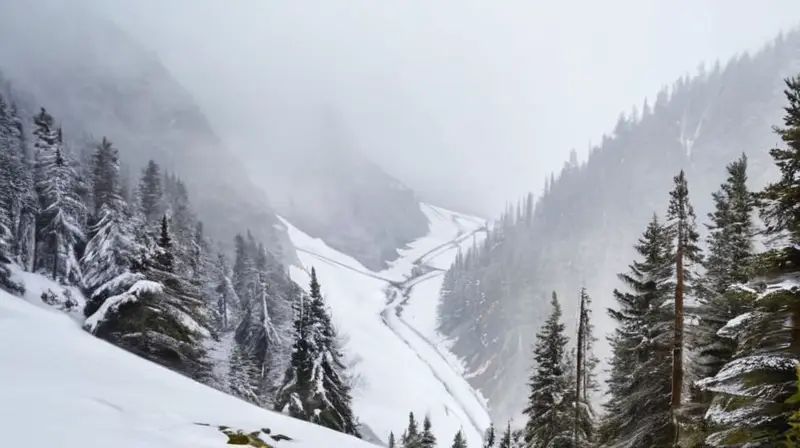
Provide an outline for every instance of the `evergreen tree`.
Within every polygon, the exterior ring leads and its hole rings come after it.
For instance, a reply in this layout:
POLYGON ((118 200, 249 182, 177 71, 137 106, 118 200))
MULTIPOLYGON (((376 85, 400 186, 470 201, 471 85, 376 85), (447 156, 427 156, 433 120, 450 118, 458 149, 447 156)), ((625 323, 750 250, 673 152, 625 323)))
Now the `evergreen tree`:
POLYGON ((85 220, 86 210, 83 202, 76 192, 78 177, 77 172, 63 150, 61 131, 54 129, 53 118, 43 109, 35 119, 36 127, 36 160, 37 182, 36 186, 40 203, 40 211, 38 219, 36 269, 48 275, 56 281, 78 285, 82 283, 82 274, 79 262, 79 247, 85 240, 85 233, 81 223, 85 220))
POLYGON ((401 439, 403 448, 420 448, 420 435, 418 425, 415 418, 413 411, 409 413, 408 423, 407 427, 403 434, 401 439))
POLYGON ((671 235, 675 249, 675 270, 676 280, 674 294, 674 313, 672 360, 673 366, 670 404, 672 416, 671 426, 674 432, 674 444, 679 442, 681 425, 679 415, 682 402, 684 375, 683 359, 684 333, 684 302, 686 294, 692 295, 696 292, 695 284, 696 276, 695 269, 702 261, 702 255, 698 244, 699 236, 696 227, 696 219, 694 211, 689 199, 689 193, 684 171, 682 169, 679 174, 674 177, 674 187, 670 194, 670 198, 667 214, 667 227, 671 235))
POLYGON ((673 431, 670 425, 671 360, 674 317, 673 305, 670 301, 673 289, 672 281, 674 256, 670 232, 654 216, 635 248, 642 260, 633 262, 628 273, 620 274, 619 278, 630 292, 614 291, 617 307, 609 310, 610 316, 618 325, 610 337, 612 352, 610 376, 608 382, 609 399, 605 406, 606 413, 601 430, 601 438, 604 445, 631 448, 657 446, 669 446, 673 441, 673 431))
POLYGON ((576 359, 574 391, 573 443, 574 447, 588 447, 593 445, 595 437, 594 430, 594 411, 591 404, 592 400, 590 393, 597 391, 595 369, 599 361, 594 355, 593 347, 596 340, 593 334, 593 326, 591 322, 591 299, 585 288, 581 288, 580 297, 578 327, 576 342, 576 359))
POLYGON ((419 437, 419 442, 418 444, 419 448, 435 448, 437 443, 435 435, 432 432, 432 426, 430 418, 426 415, 423 421, 423 430, 419 437))
POLYGON ((499 447, 497 448, 511 448, 512 438, 512 432, 510 427, 510 423, 508 423, 506 428, 502 435, 500 440, 499 447))
POLYGON ((322 297, 320 285, 317 279, 316 272, 312 267, 309 302, 301 305, 295 320, 296 337, 290 365, 287 370, 283 386, 276 397, 276 409, 297 418, 312 422, 344 433, 359 436, 355 419, 351 407, 351 396, 342 361, 342 355, 337 346, 337 336, 322 297))
POLYGON ((162 182, 159 165, 155 161, 150 160, 147 165, 142 174, 139 186, 139 207, 147 223, 155 223, 158 218, 162 216, 163 212, 163 197, 162 182))
POLYGON ((732 289, 738 291, 744 304, 752 304, 752 309, 733 319, 717 333, 736 341, 737 347, 732 360, 725 364, 715 376, 699 381, 700 388, 715 394, 706 417, 712 433, 705 439, 713 446, 737 445, 744 446, 777 446, 786 440, 792 416, 800 407, 800 403, 789 399, 795 391, 796 366, 800 360, 800 291, 794 282, 800 273, 800 209, 797 205, 800 194, 800 93, 800 77, 786 79, 788 105, 785 109, 784 127, 775 129, 785 144, 785 148, 775 148, 770 151, 780 173, 779 180, 769 184, 757 194, 760 215, 766 227, 766 233, 772 240, 772 249, 756 257, 753 263, 753 279, 745 286, 732 284, 732 289))
POLYGON ((120 194, 119 162, 116 149, 104 138, 96 147, 92 159, 92 193, 94 205, 94 223, 89 230, 89 238, 80 262, 83 273, 83 287, 88 300, 84 311, 87 316, 95 312, 107 297, 122 293, 127 287, 125 279, 131 276, 130 269, 136 257, 143 249, 135 240, 135 219, 130 214, 126 203, 120 194))
POLYGON ((160 269, 170 273, 174 272, 174 259, 172 239, 170 232, 169 224, 166 214, 161 217, 160 231, 157 243, 158 249, 155 255, 155 260, 158 264, 160 269))
POLYGON ((528 417, 525 432, 525 441, 531 447, 538 448, 571 446, 571 436, 564 437, 567 433, 571 434, 572 406, 566 393, 571 385, 569 372, 566 363, 565 349, 568 340, 564 333, 564 325, 561 321, 561 308, 554 291, 551 301, 552 312, 542 328, 537 334, 534 350, 535 369, 530 378, 528 404, 523 413, 528 417))
POLYGON ((466 440, 464 438, 461 430, 460 430, 455 434, 452 446, 452 448, 467 448, 466 440))
POLYGON ((214 292, 216 299, 216 326, 219 332, 224 332, 229 329, 232 312, 239 303, 239 298, 234 288, 227 262, 223 254, 219 252, 214 268, 215 275, 214 292))
POLYGON ((388 440, 388 448, 396 448, 396 442, 395 437, 393 432, 390 432, 388 440))
POLYGON ((84 325, 92 333, 138 355, 202 382, 211 381, 211 374, 203 343, 210 335, 208 311, 198 285, 175 274, 172 270, 171 238, 167 218, 162 216, 160 236, 156 244, 148 246, 140 242, 145 248, 137 257, 131 274, 124 277, 120 284, 125 287, 123 292, 105 299, 100 307, 88 317, 84 325))
MULTIPOLYGON (((236 298, 235 321, 235 340, 259 367, 259 376, 252 378, 253 386, 259 388, 264 403, 272 403, 278 390, 282 388, 286 371, 292 355, 292 337, 293 313, 291 307, 300 297, 299 288, 289 279, 280 263, 259 243, 249 233, 246 239, 239 235, 235 239, 237 247, 233 276, 227 292, 228 296, 236 298)), ((225 285, 219 285, 225 293, 225 285)))
POLYGON ((254 360, 250 353, 248 353, 243 345, 235 344, 229 361, 228 384, 229 392, 234 395, 258 406, 264 406, 264 398, 258 382, 253 380, 260 377, 260 371, 257 364, 254 360))
MULTIPOLYGON (((752 309, 751 302, 743 300, 742 292, 728 289, 732 285, 746 283, 748 276, 748 270, 753 258, 753 236, 755 232, 752 217, 754 206, 753 198, 747 187, 747 157, 743 155, 727 166, 728 177, 717 192, 713 193, 714 211, 709 215, 708 255, 704 261, 705 273, 703 279, 694 344, 696 355, 692 363, 693 377, 701 379, 715 376, 727 362, 731 361, 736 351, 735 340, 721 336, 717 333, 728 321, 752 309)), ((709 431, 702 419, 711 405, 712 393, 693 387, 687 411, 690 417, 694 438, 704 439, 709 431)))
POLYGON ((20 194, 17 187, 21 181, 20 177, 22 172, 20 165, 21 161, 11 139, 11 123, 6 104, 2 96, 0 94, 0 288, 10 292, 21 293, 21 287, 11 279, 11 273, 7 265, 14 258, 15 228, 15 210, 18 206, 20 194))
POLYGON ((15 193, 15 199, 11 205, 13 243, 13 252, 16 259, 23 268, 30 271, 34 269, 36 224, 36 217, 38 213, 38 199, 36 194, 32 167, 28 159, 27 148, 23 123, 15 104, 12 102, 6 114, 7 120, 7 146, 13 153, 11 157, 11 176, 17 180, 14 187, 15 193))
POLYGON ((94 206, 93 214, 96 220, 100 220, 104 213, 103 210, 105 208, 109 210, 120 211, 124 208, 124 200, 121 195, 120 166, 118 153, 109 140, 103 137, 100 143, 96 145, 95 151, 92 157, 92 172, 91 185, 93 206, 94 206))
POLYGON ((489 428, 486 431, 484 438, 484 443, 483 448, 494 448, 496 441, 496 433, 493 424, 490 424, 489 428))

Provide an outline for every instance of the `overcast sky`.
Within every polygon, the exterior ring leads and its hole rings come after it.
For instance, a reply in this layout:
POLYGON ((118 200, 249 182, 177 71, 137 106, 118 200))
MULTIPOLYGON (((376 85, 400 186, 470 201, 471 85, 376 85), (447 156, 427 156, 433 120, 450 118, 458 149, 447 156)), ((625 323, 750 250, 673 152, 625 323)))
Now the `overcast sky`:
POLYGON ((612 128, 618 115, 684 73, 693 72, 701 61, 723 60, 740 51, 755 48, 800 21, 800 0, 524 0, 406 0, 386 1, 364 0, 286 1, 256 0, 140 0, 128 2, 95 1, 113 14, 117 22, 158 53, 166 65, 194 95, 221 136, 241 153, 254 154, 250 167, 257 176, 259 164, 269 163, 258 155, 267 147, 291 152, 294 142, 315 128, 323 108, 337 109, 362 150, 424 196, 441 203, 491 215, 507 201, 526 191, 539 189, 547 172, 559 169, 572 147, 583 157, 590 143, 612 128))

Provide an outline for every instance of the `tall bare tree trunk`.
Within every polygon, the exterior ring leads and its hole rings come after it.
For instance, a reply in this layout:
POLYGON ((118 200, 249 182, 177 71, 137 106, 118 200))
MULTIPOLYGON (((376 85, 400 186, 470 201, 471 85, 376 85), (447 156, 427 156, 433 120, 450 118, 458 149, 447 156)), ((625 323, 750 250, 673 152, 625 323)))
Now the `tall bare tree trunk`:
POLYGON ((585 364, 585 327, 584 310, 585 306, 584 293, 582 289, 580 298, 578 330, 577 337, 576 375, 575 376, 576 386, 574 402, 574 415, 573 430, 574 446, 578 447, 579 417, 580 419, 581 386, 584 381, 582 371, 585 364))
MULTIPOLYGON (((683 261, 683 239, 681 234, 679 234, 676 255, 676 277, 675 300, 675 314, 673 348, 673 360, 671 405, 672 422, 674 434, 674 440, 673 445, 677 447, 679 442, 680 432, 680 426, 678 420, 678 414, 681 404, 681 400, 683 376, 683 360, 682 356, 683 348, 684 282, 683 261)), ((678 232, 683 232, 680 228, 678 232)))

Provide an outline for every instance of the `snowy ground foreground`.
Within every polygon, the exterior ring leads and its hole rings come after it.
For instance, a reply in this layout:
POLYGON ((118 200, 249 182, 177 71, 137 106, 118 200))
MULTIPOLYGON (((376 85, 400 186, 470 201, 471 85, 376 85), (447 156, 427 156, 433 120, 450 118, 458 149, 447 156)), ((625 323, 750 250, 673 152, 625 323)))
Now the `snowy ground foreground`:
POLYGON ((291 239, 305 268, 291 267, 292 278, 301 285, 307 285, 310 268, 315 267, 335 323, 344 337, 345 353, 355 375, 354 406, 356 415, 382 439, 386 441, 391 430, 400 435, 406 426, 408 412, 413 411, 420 421, 425 414, 430 415, 440 446, 450 446, 453 436, 461 428, 470 447, 481 447, 483 432, 490 422, 484 399, 462 378, 463 366, 445 347, 435 330, 436 308, 444 271, 452 262, 460 246, 468 247, 483 236, 484 221, 423 204, 422 210, 430 221, 429 234, 402 250, 400 258, 383 272, 372 272, 352 258, 328 247, 322 240, 312 238, 285 221, 291 239))
MULTIPOLYGON (((217 428, 195 424, 225 425, 250 432, 268 428, 274 433, 293 437, 294 441, 274 442, 262 435, 262 439, 276 447, 313 448, 327 447, 362 448, 373 446, 351 437, 259 408, 195 382, 108 344, 83 331, 75 321, 63 313, 46 305, 35 297, 17 298, 0 290, 0 446, 11 448, 45 445, 66 448, 224 448, 228 439, 217 428)), ((27 286, 33 291, 49 282, 29 276, 27 286)))

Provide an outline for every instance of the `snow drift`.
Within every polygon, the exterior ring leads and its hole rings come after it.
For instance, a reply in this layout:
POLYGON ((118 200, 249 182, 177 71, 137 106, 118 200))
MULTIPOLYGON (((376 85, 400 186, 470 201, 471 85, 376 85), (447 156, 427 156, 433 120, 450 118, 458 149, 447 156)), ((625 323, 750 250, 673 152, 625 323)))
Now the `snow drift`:
POLYGON ((217 427, 222 425, 250 432, 269 429, 272 435, 280 434, 290 437, 292 441, 274 441, 262 432, 261 438, 275 447, 317 448, 322 447, 364 448, 372 445, 345 435, 259 408, 186 378, 97 339, 81 329, 78 322, 62 312, 43 303, 34 293, 48 282, 31 274, 26 279, 26 286, 31 292, 25 299, 12 296, 0 290, 0 385, 0 445, 6 447, 30 446, 34 441, 65 448, 219 448, 227 446, 228 437, 217 427))

